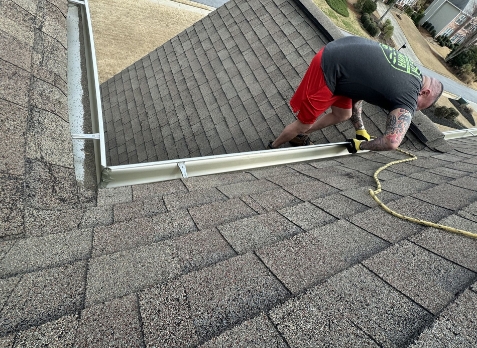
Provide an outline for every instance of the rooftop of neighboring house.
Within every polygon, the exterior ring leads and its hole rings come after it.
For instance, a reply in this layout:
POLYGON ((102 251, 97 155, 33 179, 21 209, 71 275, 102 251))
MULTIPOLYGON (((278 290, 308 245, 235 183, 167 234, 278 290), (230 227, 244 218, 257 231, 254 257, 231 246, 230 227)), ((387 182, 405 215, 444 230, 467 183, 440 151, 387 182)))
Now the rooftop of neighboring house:
POLYGON ((473 10, 473 9, 477 4, 476 0, 448 0, 449 2, 453 4, 462 11, 466 13, 471 14, 473 10))
MULTIPOLYGON (((477 240, 399 219, 383 211, 369 195, 368 188, 374 188, 373 172, 391 161, 407 157, 397 152, 363 152, 353 155, 279 166, 108 189, 90 188, 75 180, 67 102, 67 2, 60 0, 8 0, 0 2, 0 132, 7 140, 0 143, 0 347, 60 346, 65 347, 213 347, 234 346, 257 347, 358 346, 395 347, 476 346, 477 240)), ((168 69, 154 70, 154 60, 144 58, 133 70, 139 76, 142 66, 150 81, 166 75, 176 84, 176 60, 166 52, 178 52, 177 42, 201 69, 212 61, 206 53, 243 61, 235 73, 244 83, 254 75, 250 71, 265 71, 272 83, 256 95, 248 85, 239 91, 225 68, 223 91, 229 108, 234 110, 231 100, 247 87, 254 103, 260 105, 255 98, 262 93, 274 116, 278 109, 286 111, 285 96, 291 87, 270 76, 273 72, 288 76, 280 68, 294 62, 302 66, 315 45, 298 52, 294 44, 303 29, 310 43, 325 44, 338 30, 307 0, 253 0, 229 3, 188 31, 197 46, 190 46, 179 36, 164 46, 168 69), (214 42, 212 27, 227 38, 224 51, 204 50, 214 42), (250 39, 271 44, 255 46, 270 59, 261 60, 254 50, 242 55, 250 39), (241 17, 251 25, 247 35, 235 23, 241 17), (200 38, 205 29, 210 42, 200 38), (286 48, 296 59, 287 59, 286 48)), ((390 167, 380 174, 383 191, 379 196, 384 203, 399 213, 477 233, 477 137, 444 140, 423 115, 418 115, 405 143, 419 159, 390 167)), ((185 91, 207 108, 204 75, 194 75, 185 91)), ((382 131, 382 111, 368 105, 365 110, 371 134, 382 131)), ((323 142, 339 138, 350 129, 345 124, 319 134, 323 142)), ((249 148, 257 139, 243 133, 249 148)), ((165 102, 172 96, 158 92, 165 102)), ((292 64, 295 82, 300 76, 292 64)), ((131 90, 137 84, 130 73, 131 90)), ((198 113, 200 124, 207 113, 198 113)))
POLYGON ((472 14, 475 9, 476 9, 477 5, 477 0, 469 0, 467 4, 466 5, 463 10, 465 13, 472 14))

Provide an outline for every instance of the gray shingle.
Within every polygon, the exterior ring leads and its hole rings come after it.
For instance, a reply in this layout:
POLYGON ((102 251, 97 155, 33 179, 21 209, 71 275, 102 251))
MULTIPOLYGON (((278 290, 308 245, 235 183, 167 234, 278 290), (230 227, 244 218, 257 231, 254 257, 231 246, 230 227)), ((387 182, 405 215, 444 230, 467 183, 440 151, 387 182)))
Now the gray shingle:
POLYGON ((77 335, 75 346, 80 347, 102 346, 109 345, 113 342, 119 346, 140 346, 142 343, 141 325, 139 319, 139 312, 138 303, 136 295, 130 295, 122 298, 113 300, 104 304, 101 304, 87 308, 81 312, 81 318, 77 335), (109 320, 113 317, 116 320, 109 320))
POLYGON ((189 209, 191 216, 199 229, 203 229, 218 225, 239 219, 248 217, 256 214, 254 211, 239 199, 231 199, 223 202, 217 202, 203 205, 199 207, 194 207, 189 209))
POLYGON ((222 186, 219 186, 218 189, 223 193, 230 198, 237 197, 244 195, 264 192, 274 190, 278 188, 276 185, 266 180, 253 180, 255 181, 250 181, 222 186))
POLYGON ((171 194, 164 196, 164 201, 166 206, 169 210, 182 209, 186 209, 191 207, 214 202, 226 200, 228 198, 223 195, 220 191, 215 188, 210 189, 205 189, 195 190, 191 192, 187 193, 179 194, 171 194))
POLYGON ((440 167, 430 170, 431 174, 432 173, 452 178, 458 178, 468 175, 466 174, 468 173, 457 170, 451 168, 443 167, 440 167))
POLYGON ((88 268, 86 296, 86 307, 109 300, 126 295, 152 285, 165 282, 179 275, 181 270, 180 263, 174 253, 173 249, 168 245, 157 243, 130 250, 115 253, 91 259, 88 268), (164 265, 158 269, 157 264, 164 265))
POLYGON ((133 248, 142 245, 148 244, 195 231, 197 229, 191 217, 186 210, 178 210, 173 212, 160 214, 150 218, 139 218, 129 221, 117 223, 110 226, 99 227, 95 228, 93 243, 93 255, 97 256, 122 250, 133 248), (131 230, 138 231, 132 235, 131 230))
POLYGON ((420 181, 407 176, 404 176, 399 178, 388 180, 382 184, 383 189, 390 192, 401 195, 409 195, 430 189, 435 186, 432 184, 424 181, 420 181))
POLYGON ((302 231, 302 230, 276 212, 272 212, 267 214, 257 216, 244 219, 217 227, 221 233, 234 249, 240 254, 255 250, 266 245, 274 243, 283 239, 288 238, 302 231), (254 231, 253 235, 250 231, 254 231))
POLYGON ((424 228, 420 225, 403 220, 402 220, 387 213, 379 207, 378 207, 350 217, 349 219, 352 223, 377 236, 393 243, 415 234, 424 228))
POLYGON ((318 346, 324 343, 334 346, 351 346, 355 345, 364 346, 384 345, 389 346, 402 346, 410 343, 409 338, 416 329, 425 325, 433 318, 430 314, 367 270, 358 265, 336 275, 320 285, 311 289, 304 295, 291 300, 271 311, 270 316, 272 320, 289 344, 293 346, 318 346))
MULTIPOLYGON (((108 225, 112 223, 114 218, 113 217, 113 210, 112 206, 106 206, 102 207, 92 207, 85 211, 84 215, 83 215, 79 224, 80 228, 87 228, 99 226, 104 225, 108 225)), ((72 218, 68 219, 68 221, 76 221, 72 218)))
POLYGON ((272 347, 283 348, 288 347, 265 314, 262 314, 241 324, 234 328, 220 335, 200 346, 202 348, 225 347, 239 344, 244 347, 257 347, 272 347))
MULTIPOLYGON (((149 184, 139 185, 135 185, 132 189, 132 193, 135 201, 138 200, 146 199, 152 196, 161 196, 172 193, 176 193, 187 192, 187 190, 182 182, 175 180, 170 181, 166 181, 149 184)), ((131 190, 131 186, 127 188, 131 190)))
MULTIPOLYGON (((66 315, 57 320, 46 323, 37 327, 33 327, 17 334, 15 338, 15 344, 19 346, 24 346, 24 347, 37 345, 52 346, 58 345, 64 347, 70 347, 75 346, 75 341, 78 324, 77 315, 66 315)), ((12 339, 10 347, 14 347, 12 339)))
MULTIPOLYGON (((477 240, 464 237, 457 234, 433 228, 426 228, 422 233, 418 234, 411 238, 412 241, 439 255, 471 270, 477 273, 477 253, 475 252, 477 245, 477 240)), ((463 218, 456 215, 452 215, 438 222, 439 224, 452 227, 477 234, 477 223, 463 218)))
POLYGON ((317 181, 312 182, 308 183, 297 184, 286 187, 283 188, 290 193, 303 201, 307 201, 324 196, 335 193, 339 192, 339 190, 331 186, 321 182, 317 181))
POLYGON ((442 207, 453 210, 459 209, 465 206, 470 201, 474 201, 477 197, 477 191, 472 191, 451 185, 447 184, 442 184, 440 185, 418 193, 413 195, 415 197, 422 200, 436 205, 442 207))
POLYGON ((341 190, 346 190, 364 186, 371 186, 375 183, 372 177, 371 177, 352 170, 343 170, 346 168, 340 167, 339 168, 326 170, 329 168, 321 169, 318 175, 318 172, 312 176, 321 176, 317 179, 324 182, 329 185, 337 188, 341 190))
POLYGON ((200 231, 193 233, 174 239, 172 246, 174 247, 181 262, 182 269, 184 273, 201 269, 234 256, 237 255, 236 254, 227 241, 222 237, 218 231, 214 227, 214 229, 200 231))
MULTIPOLYGON (((72 209, 59 211, 55 210, 32 209, 28 208, 25 210, 24 221, 26 234, 30 236, 40 236, 48 234, 59 233, 71 230, 76 229, 80 223, 82 218, 83 209, 72 209)), ((82 228, 92 227, 90 226, 82 226, 82 228)))
POLYGON ((220 263, 208 269, 185 276, 183 281, 187 294, 194 323, 196 327, 196 333, 201 340, 209 339, 229 327, 252 317, 284 300, 288 296, 288 292, 259 260, 252 254, 245 254, 220 263), (240 283, 240 287, 235 286, 240 283))
POLYGON ((313 205, 307 202, 291 207, 284 208, 278 211, 288 219, 296 224, 305 230, 309 230, 315 227, 319 227, 336 220, 334 217, 313 205))
POLYGON ((345 196, 341 194, 328 195, 330 196, 320 198, 310 201, 310 202, 334 217, 341 219, 350 215, 354 215, 368 209, 368 207, 345 196))
POLYGON ((43 270, 38 272, 25 274, 16 285, 11 294, 10 299, 2 309, 1 316, 0 335, 6 335, 9 331, 26 329, 31 326, 36 326, 68 314, 72 314, 78 311, 83 305, 85 280, 84 276, 87 265, 81 261, 65 266, 43 270))
POLYGON ((126 202, 130 202, 132 199, 132 187, 128 186, 123 187, 113 188, 98 190, 98 204, 99 206, 103 205, 107 205, 126 202))
POLYGON ((477 345, 477 337, 473 325, 477 319, 473 309, 477 304, 477 293, 467 290, 457 298, 457 300, 444 310, 430 328, 428 328, 423 332, 412 346, 413 348, 436 347, 446 345, 459 347, 471 347, 477 345))
POLYGON ((276 189, 278 190, 267 191, 262 193, 254 194, 249 196, 266 211, 271 211, 280 209, 286 207, 295 205, 301 203, 301 200, 297 198, 291 194, 282 189, 276 189))
POLYGON ((387 205, 392 210, 396 211, 401 214, 424 220, 435 222, 440 220, 450 215, 452 212, 449 210, 411 197, 407 197, 392 202, 387 205))
POLYGON ((191 312, 184 287, 181 283, 173 281, 166 284, 149 288, 139 293, 139 301, 143 325, 144 339, 145 343, 150 346, 159 345, 166 347, 171 347, 196 345, 198 342, 198 338, 195 332, 195 328, 191 316, 191 312))
POLYGON ((317 228, 308 233, 299 234, 293 238, 259 250, 258 255, 271 270, 287 287, 294 295, 324 280, 334 274, 366 258, 387 246, 387 243, 344 220, 340 221, 317 228))
POLYGON ((27 204, 31 207, 42 209, 54 209, 58 207, 63 207, 63 209, 70 209, 79 206, 76 181, 73 168, 67 168, 35 160, 29 160, 25 163, 26 167, 26 184, 28 188, 26 199, 27 204))
POLYGON ((0 195, 0 235, 1 237, 17 235, 23 233, 23 206, 25 201, 24 198, 24 187, 22 177, 17 177, 0 174, 0 182, 1 186, 0 195))
POLYGON ((441 184, 452 180, 452 178, 425 171, 427 172, 412 173, 409 177, 415 179, 435 184, 441 184))
POLYGON ((90 254, 91 250, 91 230, 78 230, 69 232, 48 235, 44 237, 33 237, 17 241, 5 256, 0 263, 0 276, 4 277, 14 275, 20 273, 30 272, 41 269, 64 265, 79 260, 87 258, 90 254))
POLYGON ((13 65, 8 62, 2 61, 0 68, 0 74, 3 78, 2 79, 2 89, 0 95, 1 98, 6 100, 12 102, 25 106, 28 104, 28 89, 30 86, 31 73, 25 70, 13 65))
POLYGON ((453 263, 407 241, 402 242, 375 255, 362 263, 388 283, 421 305, 432 313, 436 315, 452 301, 457 294, 468 286, 475 277, 475 273, 453 263), (417 281, 409 281, 413 279, 417 281))

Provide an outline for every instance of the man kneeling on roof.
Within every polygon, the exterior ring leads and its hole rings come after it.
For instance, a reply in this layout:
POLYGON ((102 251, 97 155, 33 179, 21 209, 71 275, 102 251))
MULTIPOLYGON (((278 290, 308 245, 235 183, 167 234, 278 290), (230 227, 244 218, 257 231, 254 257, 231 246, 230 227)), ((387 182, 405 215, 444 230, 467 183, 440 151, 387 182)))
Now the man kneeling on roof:
POLYGON ((315 55, 304 77, 290 102, 292 109, 297 115, 297 120, 285 127, 276 140, 269 143, 267 149, 277 148, 288 140, 292 146, 310 145, 309 133, 350 119, 356 130, 356 139, 348 139, 348 151, 353 154, 360 150, 388 151, 396 149, 402 141, 410 125, 412 116, 416 110, 422 110, 432 105, 442 95, 443 85, 439 80, 421 74, 420 70, 405 55, 386 45, 362 38, 350 36, 329 43, 315 55), (383 135, 372 140, 366 130, 361 117, 363 100, 390 111, 387 117, 386 129, 383 135), (324 111, 331 107, 331 112, 323 115, 324 111))

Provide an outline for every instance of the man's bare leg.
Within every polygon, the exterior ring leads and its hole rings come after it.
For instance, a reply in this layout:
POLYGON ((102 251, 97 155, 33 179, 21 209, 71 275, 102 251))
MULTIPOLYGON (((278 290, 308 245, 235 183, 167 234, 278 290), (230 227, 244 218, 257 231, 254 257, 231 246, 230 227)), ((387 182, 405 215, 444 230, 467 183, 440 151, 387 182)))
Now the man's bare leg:
POLYGON ((313 132, 327 127, 333 125, 340 123, 348 119, 352 116, 352 110, 348 109, 339 108, 334 106, 331 107, 332 112, 321 116, 315 121, 308 131, 305 132, 305 134, 310 134, 313 132))
POLYGON ((304 124, 298 120, 297 120, 285 127, 281 134, 278 137, 272 144, 273 149, 278 147, 297 136, 299 134, 304 134, 312 125, 308 124, 304 124))
POLYGON ((272 147, 274 148, 278 147, 297 136, 299 134, 309 134, 315 131, 326 127, 332 125, 342 122, 350 118, 352 114, 352 109, 345 109, 332 106, 332 112, 321 116, 312 124, 304 124, 298 120, 292 123, 285 127, 285 128, 276 140, 272 143, 272 147))

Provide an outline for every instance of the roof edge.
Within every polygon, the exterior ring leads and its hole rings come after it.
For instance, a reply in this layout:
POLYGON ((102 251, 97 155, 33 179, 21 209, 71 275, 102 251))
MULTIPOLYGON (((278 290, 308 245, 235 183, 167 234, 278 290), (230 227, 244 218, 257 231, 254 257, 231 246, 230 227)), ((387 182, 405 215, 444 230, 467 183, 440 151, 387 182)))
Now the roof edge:
POLYGON ((312 0, 294 0, 295 2, 300 8, 308 17, 312 21, 314 25, 320 29, 329 41, 333 41, 344 36, 340 29, 324 14, 312 0))
POLYGON ((452 150, 452 147, 447 144, 444 134, 440 132, 436 125, 424 114, 420 111, 416 111, 412 119, 411 125, 409 131, 413 134, 426 146, 434 151, 444 152, 448 152, 452 150))
POLYGON ((470 0, 448 0, 448 2, 455 6, 457 8, 461 11, 465 11, 464 10, 467 6, 469 4, 470 0))

